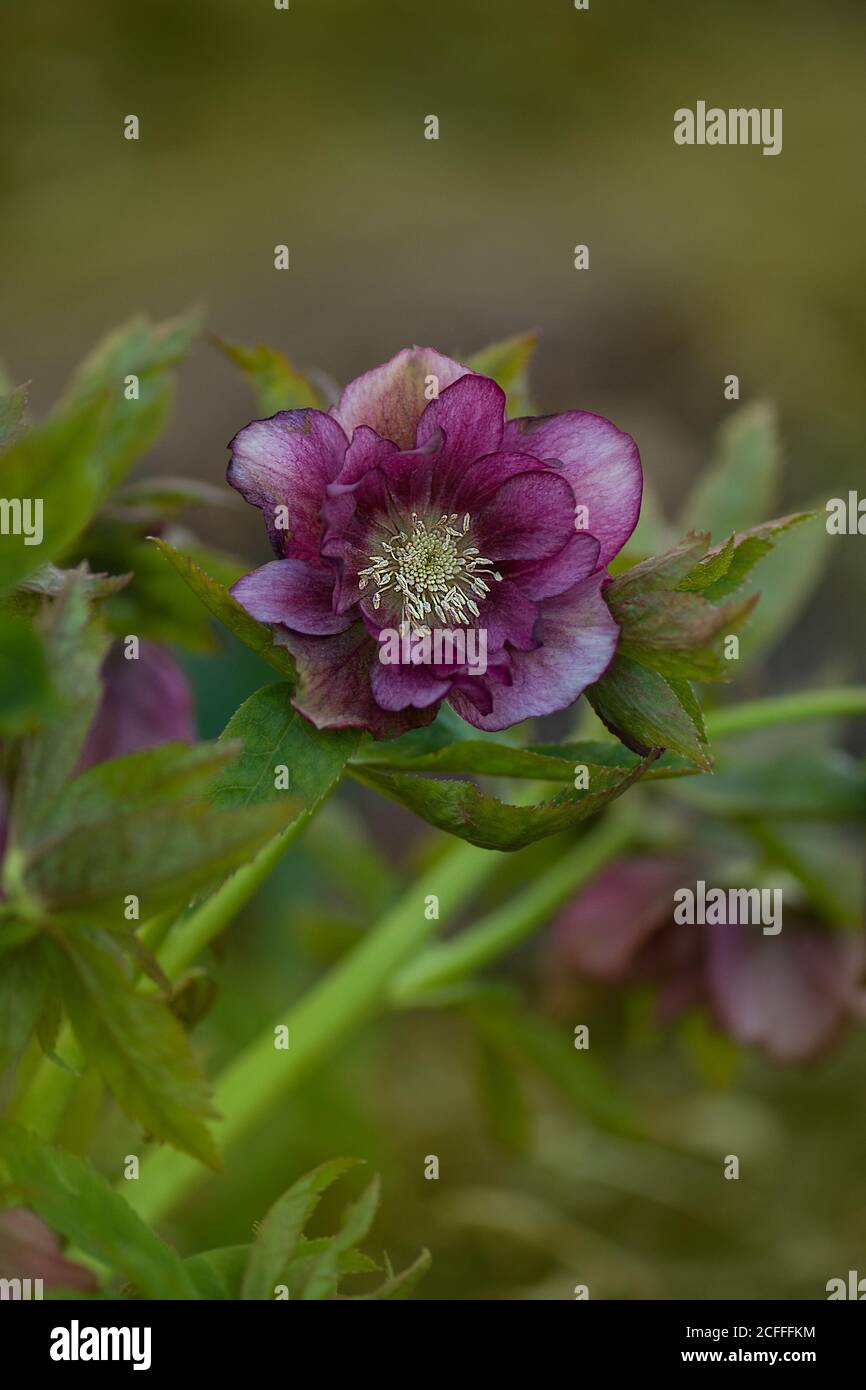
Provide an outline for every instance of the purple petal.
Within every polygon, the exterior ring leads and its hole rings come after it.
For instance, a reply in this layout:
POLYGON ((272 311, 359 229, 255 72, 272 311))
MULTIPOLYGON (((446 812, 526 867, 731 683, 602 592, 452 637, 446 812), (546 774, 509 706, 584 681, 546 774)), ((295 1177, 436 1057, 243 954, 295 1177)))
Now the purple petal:
MULTIPOLYGON (((494 561, 515 560, 536 560, 549 557, 561 551, 574 535, 574 499, 570 485, 562 475, 550 469, 534 469, 507 478, 483 507, 471 515, 471 529, 476 542, 484 555, 494 561)), ((501 456, 493 455, 488 462, 492 471, 501 456)))
POLYGON ((331 414, 349 437, 359 425, 368 425, 384 438, 389 439, 403 449, 411 449, 415 445, 417 425, 429 402, 425 394, 428 376, 436 376, 440 392, 470 370, 430 348, 403 349, 386 363, 367 372, 347 385, 331 414))
POLYGON ((532 652, 513 651, 511 664, 512 684, 491 686, 493 709, 490 715, 482 716, 458 691, 449 697, 454 708, 467 722, 485 730, 498 731, 531 717, 538 717, 566 708, 576 700, 586 687, 600 679, 615 654, 618 629, 600 592, 606 576, 601 572, 582 581, 562 595, 545 600, 539 606, 542 647, 532 652))
POLYGON ((860 1007, 859 983, 866 961, 863 939, 830 935, 815 930, 787 928, 775 936, 764 936, 759 926, 722 925, 710 928, 708 975, 713 1010, 720 1025, 743 1045, 759 1045, 778 1063, 800 1062, 823 1054, 839 1040, 849 1015, 860 1007))
POLYGON ((262 510, 273 549, 278 556, 286 554, 312 562, 318 557, 321 528, 320 515, 326 487, 340 472, 348 442, 338 424, 326 414, 317 410, 303 409, 282 412, 266 420, 254 421, 239 432, 230 443, 232 457, 227 474, 228 482, 239 491, 246 501, 262 510), (288 530, 276 527, 277 507, 286 507, 288 516, 288 530))
POLYGON ((78 772, 96 763, 177 740, 191 742, 197 737, 191 691, 185 675, 165 648, 151 642, 140 642, 138 659, 127 659, 124 654, 124 644, 118 640, 110 648, 102 667, 103 693, 100 707, 89 732, 78 766, 78 772))
POLYGON ((565 476, 572 486, 577 504, 588 508, 587 530, 600 540, 600 565, 607 565, 628 539, 638 520, 642 490, 642 472, 638 450, 634 440, 603 417, 585 412, 570 411, 556 416, 517 419, 506 425, 503 447, 531 454, 540 459, 561 461, 565 476))
POLYGON ((295 708, 319 728, 360 728, 369 730, 377 740, 395 738, 411 729, 433 722, 438 706, 421 709, 408 708, 398 712, 384 710, 374 698, 371 683, 373 663, 379 664, 377 644, 361 623, 354 623, 348 630, 335 636, 317 638, 282 629, 275 630, 275 643, 288 649, 294 657, 299 675, 299 688, 292 702, 295 708))
POLYGON ((377 659, 373 665, 370 678, 373 694, 377 703, 385 710, 400 711, 410 708, 425 709, 438 704, 450 689, 451 680, 437 678, 428 664, 385 664, 377 659))
POLYGON ((539 612, 537 605, 525 596, 516 585, 504 579, 500 582, 491 581, 490 591, 481 606, 476 626, 487 631, 487 648, 489 652, 499 651, 507 641, 514 648, 530 652, 539 646, 538 622, 539 612))
POLYGON ((333 603, 336 574, 332 566, 311 564, 295 559, 270 561, 237 581, 230 591, 252 617, 263 623, 281 624, 309 635, 331 635, 345 630, 351 623, 351 619, 335 613, 333 603))
POLYGON ((679 861, 636 857, 619 861, 597 874, 582 891, 563 911, 554 923, 552 947, 555 963, 585 978, 603 980, 619 980, 630 977, 643 947, 672 919, 674 890, 682 880, 683 869, 679 861))
POLYGON ((95 1290, 98 1282, 92 1271, 63 1257, 59 1238, 43 1221, 26 1208, 7 1208, 0 1213, 0 1279, 41 1279, 46 1287, 87 1291, 95 1290))
POLYGON ((573 535, 564 547, 554 555, 540 560, 512 562, 507 565, 506 571, 513 584, 528 598, 537 600, 560 594, 598 569, 599 541, 587 532, 581 532, 573 535))
POLYGON ((438 431, 443 431, 446 440, 440 470, 456 480, 459 476, 459 470, 481 457, 499 451, 503 435, 505 416, 505 394, 495 382, 482 376, 465 375, 441 392, 438 398, 428 404, 418 424, 417 443, 420 447, 433 440, 438 431))

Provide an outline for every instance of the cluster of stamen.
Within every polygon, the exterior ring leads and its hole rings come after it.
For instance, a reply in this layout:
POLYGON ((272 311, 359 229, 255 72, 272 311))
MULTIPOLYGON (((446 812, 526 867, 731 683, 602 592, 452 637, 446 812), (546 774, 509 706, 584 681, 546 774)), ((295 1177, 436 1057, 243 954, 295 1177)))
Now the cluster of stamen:
POLYGON ((400 600, 401 622, 422 635, 428 633, 431 616, 443 625, 467 625, 479 616, 478 600, 482 601, 490 591, 491 583, 501 581, 502 576, 471 542, 470 515, 466 513, 460 522, 457 514, 443 515, 431 526, 413 512, 410 531, 398 525, 379 543, 379 552, 369 556, 370 564, 359 573, 359 588, 363 591, 369 583, 375 586, 371 604, 375 610, 380 608, 383 595, 390 593, 400 600))

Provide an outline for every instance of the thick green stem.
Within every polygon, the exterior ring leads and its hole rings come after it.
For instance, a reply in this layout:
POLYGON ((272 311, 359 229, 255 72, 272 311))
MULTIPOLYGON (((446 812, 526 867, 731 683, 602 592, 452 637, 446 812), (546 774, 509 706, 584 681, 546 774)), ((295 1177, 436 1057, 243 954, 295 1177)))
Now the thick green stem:
POLYGON ((835 689, 801 692, 747 702, 714 711, 705 719, 710 740, 781 724, 833 717, 866 715, 866 687, 844 687, 835 689))
POLYGON ((634 836, 635 820, 630 808, 623 802, 582 839, 572 847, 526 890, 450 941, 424 951, 399 973, 392 985, 389 996, 396 1005, 405 1006, 442 987, 469 976, 514 948, 548 920, 551 914, 596 872, 629 845, 634 836))
MULTIPOLYGON (((364 941, 301 1000, 276 1020, 230 1064, 215 1088, 215 1105, 223 1118, 216 1128, 217 1141, 223 1151, 348 1033, 379 1007, 397 970, 436 929, 439 921, 449 918, 495 871, 502 858, 497 854, 458 842, 403 895, 364 941), (277 1031, 288 1028, 288 1048, 278 1047, 277 1031), (438 921, 434 914, 433 899, 438 899, 438 921)), ((200 1164, 187 1156, 163 1147, 145 1162, 137 1184, 129 1185, 126 1195, 142 1216, 151 1223, 157 1220, 203 1177, 200 1164)))

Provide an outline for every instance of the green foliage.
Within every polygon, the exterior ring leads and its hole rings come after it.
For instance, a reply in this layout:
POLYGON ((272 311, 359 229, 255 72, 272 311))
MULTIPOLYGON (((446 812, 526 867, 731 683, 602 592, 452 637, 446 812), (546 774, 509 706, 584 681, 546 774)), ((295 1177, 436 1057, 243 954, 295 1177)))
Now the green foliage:
POLYGON ((635 750, 668 749, 689 759, 700 769, 707 771, 713 765, 706 749, 707 740, 699 705, 687 683, 672 680, 625 657, 617 656, 604 677, 587 691, 587 697, 601 720, 615 734, 635 750))
POLYGON ((261 1222, 243 1277, 241 1295, 245 1299, 273 1299, 274 1291, 295 1252, 305 1227, 324 1191, 335 1181, 358 1162, 352 1159, 336 1159, 322 1165, 303 1177, 278 1199, 261 1222))
POLYGON ((211 795, 215 803, 222 806, 249 806, 276 800, 287 801, 295 812, 300 804, 311 813, 341 777, 347 759, 357 746, 360 736, 356 731, 319 731, 292 708, 290 686, 282 682, 263 687, 242 704, 227 725, 222 737, 241 744, 242 752, 216 781, 211 795), (280 765, 287 769, 289 786, 282 791, 275 787, 275 771, 280 765))
POLYGON ((253 619, 229 592, 227 588, 204 571, 191 556, 181 554, 165 541, 156 539, 155 544, 209 612, 246 645, 294 685, 296 677, 294 663, 288 651, 274 645, 272 628, 253 619))
POLYGON ((24 619, 8 614, 0 614, 0 649, 3 653, 3 660, 0 666, 0 734, 18 733, 35 724, 55 707, 57 697, 40 635, 24 619))
POLYGON ((540 839, 574 827, 595 814, 630 787, 651 763, 651 757, 637 761, 631 769, 599 766, 590 769, 589 790, 562 790, 549 801, 538 805, 522 806, 507 804, 482 792, 472 783, 431 779, 402 773, 385 773, 366 765, 350 766, 351 773, 363 784, 406 807, 438 828, 483 848, 499 850, 514 850, 540 839))
POLYGON ((43 538, 38 546, 26 546, 21 535, 0 550, 0 593, 15 586, 47 561, 54 561, 71 546, 133 462, 156 437, 165 420, 171 396, 170 371, 187 350, 196 326, 191 317, 154 328, 141 318, 116 331, 100 344, 77 372, 63 398, 45 421, 15 441, 0 459, 0 497, 40 499, 43 507, 43 538), (140 399, 128 400, 124 393, 124 380, 129 374, 139 377, 140 399))
POLYGON ((13 798, 11 837, 13 844, 27 844, 35 837, 76 764, 101 697, 99 673, 107 642, 97 625, 91 622, 87 578, 81 572, 72 572, 43 617, 45 653, 49 670, 63 673, 62 704, 53 718, 23 745, 13 798))
POLYGON ((721 537, 747 528, 766 517, 777 503, 781 476, 782 461, 776 413, 770 405, 761 402, 740 407, 725 422, 720 429, 713 461, 701 477, 686 501, 680 520, 682 529, 710 529, 714 537, 721 537))
POLYGON ((0 1159, 23 1199, 53 1228, 88 1255, 129 1282, 141 1296, 160 1299, 182 1299, 195 1297, 194 1285, 177 1254, 162 1242, 89 1164, 14 1125, 0 1121, 0 1159))
POLYGON ((116 943, 107 933, 83 928, 64 932, 58 939, 61 948, 59 980, 62 999, 84 1056, 101 1074, 124 1113, 150 1134, 188 1152, 210 1167, 218 1167, 217 1152, 205 1122, 215 1117, 207 1087, 184 1031, 162 1000, 138 991, 116 943))
POLYGON ((283 354, 264 345, 248 348, 232 344, 212 334, 211 339, 220 350, 242 370, 254 393, 257 405, 263 417, 269 417, 280 411, 310 407, 322 409, 324 405, 317 391, 304 375, 295 368, 283 354))
POLYGON ((508 416, 517 417, 532 413, 532 406, 528 380, 530 363, 538 341, 538 332, 527 332, 499 341, 477 351, 465 359, 465 364, 475 372, 493 379, 505 391, 508 416))

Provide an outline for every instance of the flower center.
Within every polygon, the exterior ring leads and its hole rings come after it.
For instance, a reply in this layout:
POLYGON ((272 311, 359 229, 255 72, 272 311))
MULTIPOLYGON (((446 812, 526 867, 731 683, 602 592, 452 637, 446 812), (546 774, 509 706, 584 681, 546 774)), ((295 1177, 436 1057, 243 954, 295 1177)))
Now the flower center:
POLYGON ((383 594, 391 592, 401 601, 401 621, 422 634, 426 633, 431 614, 442 624, 468 624, 480 614, 477 599, 483 600, 491 588, 489 581, 499 582, 502 577, 472 543, 470 514, 464 514, 461 530, 457 514, 444 515, 431 526, 413 512, 409 531, 398 524, 379 544, 379 552, 369 556, 370 564, 359 574, 359 589, 364 590, 370 582, 375 586, 372 602, 374 609, 379 609, 383 594))

